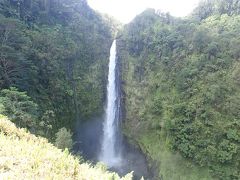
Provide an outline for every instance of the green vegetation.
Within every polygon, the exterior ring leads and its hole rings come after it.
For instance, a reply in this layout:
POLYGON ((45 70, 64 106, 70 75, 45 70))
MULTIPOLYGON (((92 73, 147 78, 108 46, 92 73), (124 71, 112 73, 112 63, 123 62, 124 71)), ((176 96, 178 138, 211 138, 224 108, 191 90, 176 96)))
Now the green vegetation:
POLYGON ((59 148, 60 149, 65 149, 67 148, 71 150, 73 145, 72 137, 72 133, 70 132, 65 128, 61 128, 56 134, 55 146, 59 148))
POLYGON ((126 118, 124 126, 125 134, 137 142, 148 156, 159 165, 159 177, 172 180, 177 179, 236 179, 240 179, 240 108, 240 87, 239 78, 240 66, 239 62, 240 58, 240 38, 240 25, 239 4, 234 1, 218 1, 202 2, 192 15, 184 19, 177 19, 167 14, 156 12, 151 9, 146 10, 131 23, 125 26, 123 30, 119 35, 118 46, 118 55, 122 65, 122 73, 126 118), (203 16, 198 12, 202 13, 212 7, 215 7, 203 16), (216 4, 216 6, 209 6, 209 3, 216 4))
MULTIPOLYGON (((82 162, 67 151, 72 150, 73 143, 71 130, 76 120, 86 119, 91 116, 102 114, 106 82, 109 51, 115 32, 121 25, 108 16, 97 13, 90 8, 85 0, 54 1, 50 0, 0 0, 0 113, 6 116, 0 115, 0 179, 98 179, 122 179, 115 173, 107 172, 105 167, 100 164, 95 167, 82 162), (56 147, 51 144, 40 136, 48 138, 56 147), (14 126, 9 120, 16 124, 14 126), (37 135, 37 137, 27 132, 37 135)), ((132 175, 128 174, 124 179, 131 179, 132 175)))
MULTIPOLYGON (((95 12, 90 8, 85 0, 58 1, 54 2, 49 0, 45 1, 41 0, 32 1, 26 0, 21 1, 1 0, 0 3, 0 90, 15 87, 14 91, 26 92, 31 99, 31 103, 37 104, 37 116, 31 119, 35 120, 55 132, 63 126, 71 128, 76 119, 84 119, 87 117, 99 114, 103 111, 103 107, 106 79, 106 74, 109 52, 115 30, 110 23, 115 22, 110 18, 99 14, 95 12), (50 120, 45 118, 47 112, 52 112, 54 119, 50 120)), ((22 121, 17 121, 21 127, 25 126, 22 121)), ((24 118, 25 122, 32 118, 28 118, 24 118)), ((53 136, 49 132, 46 136, 53 136)))
MULTIPOLYGON (((175 180, 207 180, 211 179, 234 180, 240 180, 240 5, 238 0, 207 0, 201 2, 189 17, 182 19, 150 9, 148 9, 123 28, 119 35, 117 42, 119 59, 122 74, 125 111, 124 131, 127 136, 137 143, 153 162, 159 166, 159 178, 175 180)), ((58 147, 62 149, 71 149, 73 143, 71 138, 72 134, 70 130, 76 119, 83 119, 102 113, 106 86, 107 66, 109 51, 113 38, 120 25, 111 18, 97 13, 90 8, 85 0, 54 1, 48 0, 0 0, 0 114, 7 116, 19 128, 26 128, 29 132, 46 137, 58 147)), ((67 150, 63 152, 42 138, 34 136, 22 129, 18 129, 3 116, 0 116, 0 173, 2 178, 17 179, 31 179, 35 178, 50 179, 119 179, 118 175, 106 172, 100 163, 95 169, 86 163, 79 164, 79 160, 69 154, 67 150)))
POLYGON ((37 117, 37 110, 38 112, 37 105, 29 98, 31 97, 27 96, 26 92, 20 92, 15 88, 10 87, 12 88, 8 89, 5 89, 1 91, 0 96, 0 101, 2 104, 3 109, 1 113, 2 113, 8 116, 17 126, 22 127, 27 127, 30 129, 36 127, 36 123, 35 120, 37 117))
POLYGON ((0 145, 1 149, 0 154, 0 175, 1 179, 46 179, 82 179, 93 180, 98 179, 111 180, 124 179, 128 180, 132 179, 131 173, 121 179, 116 173, 107 172, 99 165, 96 167, 94 167, 89 164, 83 162, 79 162, 79 159, 71 155, 67 150, 63 151, 55 147, 51 144, 44 138, 37 137, 27 132, 23 129, 19 129, 4 116, 0 115, 0 145))

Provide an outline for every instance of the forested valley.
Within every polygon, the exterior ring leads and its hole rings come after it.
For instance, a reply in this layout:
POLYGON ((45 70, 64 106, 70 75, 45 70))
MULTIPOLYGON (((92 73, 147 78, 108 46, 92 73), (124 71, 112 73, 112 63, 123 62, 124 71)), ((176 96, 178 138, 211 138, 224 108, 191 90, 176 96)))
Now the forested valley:
MULTIPOLYGON (((35 151, 44 153, 46 149, 60 159, 64 173, 59 175, 57 159, 48 159, 54 166, 53 170, 48 172, 46 176, 41 176, 40 162, 44 161, 45 155, 41 154, 37 162, 33 165, 28 178, 39 177, 65 179, 94 179, 98 178, 107 179, 120 179, 117 174, 106 172, 106 167, 98 163, 96 169, 91 169, 91 165, 84 166, 82 158, 72 156, 70 152, 74 143, 72 137, 76 121, 86 121, 92 117, 101 116, 104 112, 106 98, 109 52, 112 42, 116 39, 117 62, 118 60, 121 91, 122 120, 121 129, 123 133, 133 145, 143 152, 148 161, 149 168, 154 171, 154 179, 167 180, 194 180, 207 179, 236 180, 240 179, 240 0, 205 0, 200 2, 190 15, 184 18, 178 18, 154 9, 147 9, 128 24, 123 25, 116 20, 109 16, 101 14, 91 9, 86 0, 0 0, 0 159, 13 155, 8 153, 16 145, 23 150, 26 144, 36 147, 35 151), (50 143, 61 149, 69 148, 61 153, 54 148, 50 143), (97 176, 89 176, 95 172, 97 176), (16 144, 11 143, 12 138, 16 144), (81 174, 81 170, 87 172, 81 174)), ((0 175, 9 172, 11 168, 19 168, 18 163, 10 165, 7 161, 0 161, 0 175)), ((16 174, 7 176, 13 179, 19 177, 24 168, 20 167, 16 174)), ((27 155, 22 152, 16 158, 21 159, 27 155)), ((131 174, 124 177, 131 180, 131 174)))

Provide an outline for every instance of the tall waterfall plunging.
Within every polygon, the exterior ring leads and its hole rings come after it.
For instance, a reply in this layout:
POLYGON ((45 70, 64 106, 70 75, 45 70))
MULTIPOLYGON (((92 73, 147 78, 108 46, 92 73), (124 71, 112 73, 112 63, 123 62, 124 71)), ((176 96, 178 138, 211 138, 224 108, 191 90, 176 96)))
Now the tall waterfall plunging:
POLYGON ((109 69, 108 75, 107 96, 107 103, 105 111, 105 117, 103 127, 103 135, 101 151, 99 159, 107 165, 107 166, 112 167, 119 166, 121 163, 121 148, 119 128, 120 114, 120 96, 118 74, 116 58, 116 41, 115 39, 110 50, 109 69))
POLYGON ((96 117, 87 121, 79 121, 76 127, 75 139, 77 143, 75 143, 75 151, 83 154, 84 158, 88 159, 94 162, 100 161, 107 165, 110 169, 116 172, 121 176, 123 176, 130 172, 134 171, 133 175, 136 179, 140 179, 143 175, 147 179, 152 179, 148 168, 148 164, 146 159, 139 149, 132 145, 128 143, 127 138, 123 136, 122 132, 120 127, 122 119, 122 115, 121 106, 121 96, 122 98, 121 89, 121 73, 120 59, 118 59, 116 51, 116 41, 114 41, 110 50, 109 67, 108 73, 107 96, 106 100, 104 117, 96 117))

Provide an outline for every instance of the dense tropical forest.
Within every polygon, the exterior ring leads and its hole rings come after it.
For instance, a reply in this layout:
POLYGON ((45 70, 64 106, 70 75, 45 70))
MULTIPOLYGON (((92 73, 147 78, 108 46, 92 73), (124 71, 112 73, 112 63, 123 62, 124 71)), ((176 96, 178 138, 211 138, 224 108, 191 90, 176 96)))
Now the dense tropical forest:
MULTIPOLYGON (((149 166, 157 171, 155 179, 168 180, 190 180, 211 179, 234 180, 240 179, 240 0, 203 0, 198 6, 187 18, 177 18, 153 9, 148 9, 139 15, 130 23, 123 26, 111 17, 98 13, 91 9, 85 0, 0 0, 0 158, 13 157, 16 151, 11 151, 16 146, 22 149, 34 146, 37 153, 32 155, 42 154, 31 167, 29 178, 41 177, 40 167, 46 152, 47 161, 52 162, 53 172, 47 171, 46 178, 85 178, 94 179, 93 172, 104 179, 120 179, 118 175, 105 172, 103 165, 93 169, 87 164, 82 164, 81 158, 74 157, 67 151, 61 152, 41 137, 44 137, 60 149, 72 149, 73 142, 71 136, 76 120, 82 121, 103 114, 106 91, 109 52, 113 39, 117 37, 117 57, 120 67, 123 117, 122 130, 131 143, 138 147, 148 158, 149 166), (65 170, 64 174, 60 174, 58 168, 65 170)), ((15 174, 5 177, 16 178, 27 169, 21 168, 17 169, 12 161, 0 161, 0 175, 16 168, 15 174)), ((26 150, 16 156, 18 162, 30 152, 26 150)))
POLYGON ((95 12, 88 6, 86 1, 79 0, 65 1, 46 1, 42 0, 30 1, 25 0, 23 1, 2 0, 0 4, 0 71, 1 107, 1 113, 7 115, 20 127, 26 127, 37 133, 51 137, 57 129, 64 126, 68 128, 72 128, 73 123, 76 119, 90 116, 102 112, 102 105, 104 98, 107 65, 108 61, 108 52, 112 42, 115 30, 111 18, 99 14, 95 12))
MULTIPOLYGON (((105 179, 122 179, 115 173, 108 173, 103 165, 99 164, 95 167, 84 162, 81 157, 73 157, 69 153, 74 143, 72 139, 72 132, 75 121, 102 113, 105 89, 109 51, 116 29, 120 26, 110 17, 97 13, 90 8, 85 0, 73 0, 69 1, 59 0, 0 0, 0 7, 0 179, 94 179, 98 178, 105 179), (52 144, 48 143, 43 137, 47 138, 52 144), (17 128, 25 128, 25 130, 17 128)), ((131 179, 131 174, 124 179, 131 179)))
POLYGON ((240 1, 205 1, 200 4, 187 19, 179 19, 152 9, 147 10, 135 18, 133 22, 125 26, 119 37, 118 55, 122 64, 122 70, 126 118, 124 125, 125 134, 134 139, 141 147, 159 166, 159 176, 165 179, 239 179, 240 175, 240 59, 240 1))

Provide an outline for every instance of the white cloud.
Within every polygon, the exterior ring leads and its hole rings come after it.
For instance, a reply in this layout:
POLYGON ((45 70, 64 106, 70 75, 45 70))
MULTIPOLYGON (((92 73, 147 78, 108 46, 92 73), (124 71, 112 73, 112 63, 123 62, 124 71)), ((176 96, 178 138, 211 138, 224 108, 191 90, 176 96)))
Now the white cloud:
POLYGON ((199 0, 88 0, 89 5, 94 9, 95 9, 101 12, 106 13, 113 16, 118 19, 124 23, 127 23, 133 19, 136 15, 140 13, 147 8, 161 9, 164 12, 170 12, 171 15, 178 16, 180 17, 188 15, 194 8, 197 4, 198 4, 199 0))

